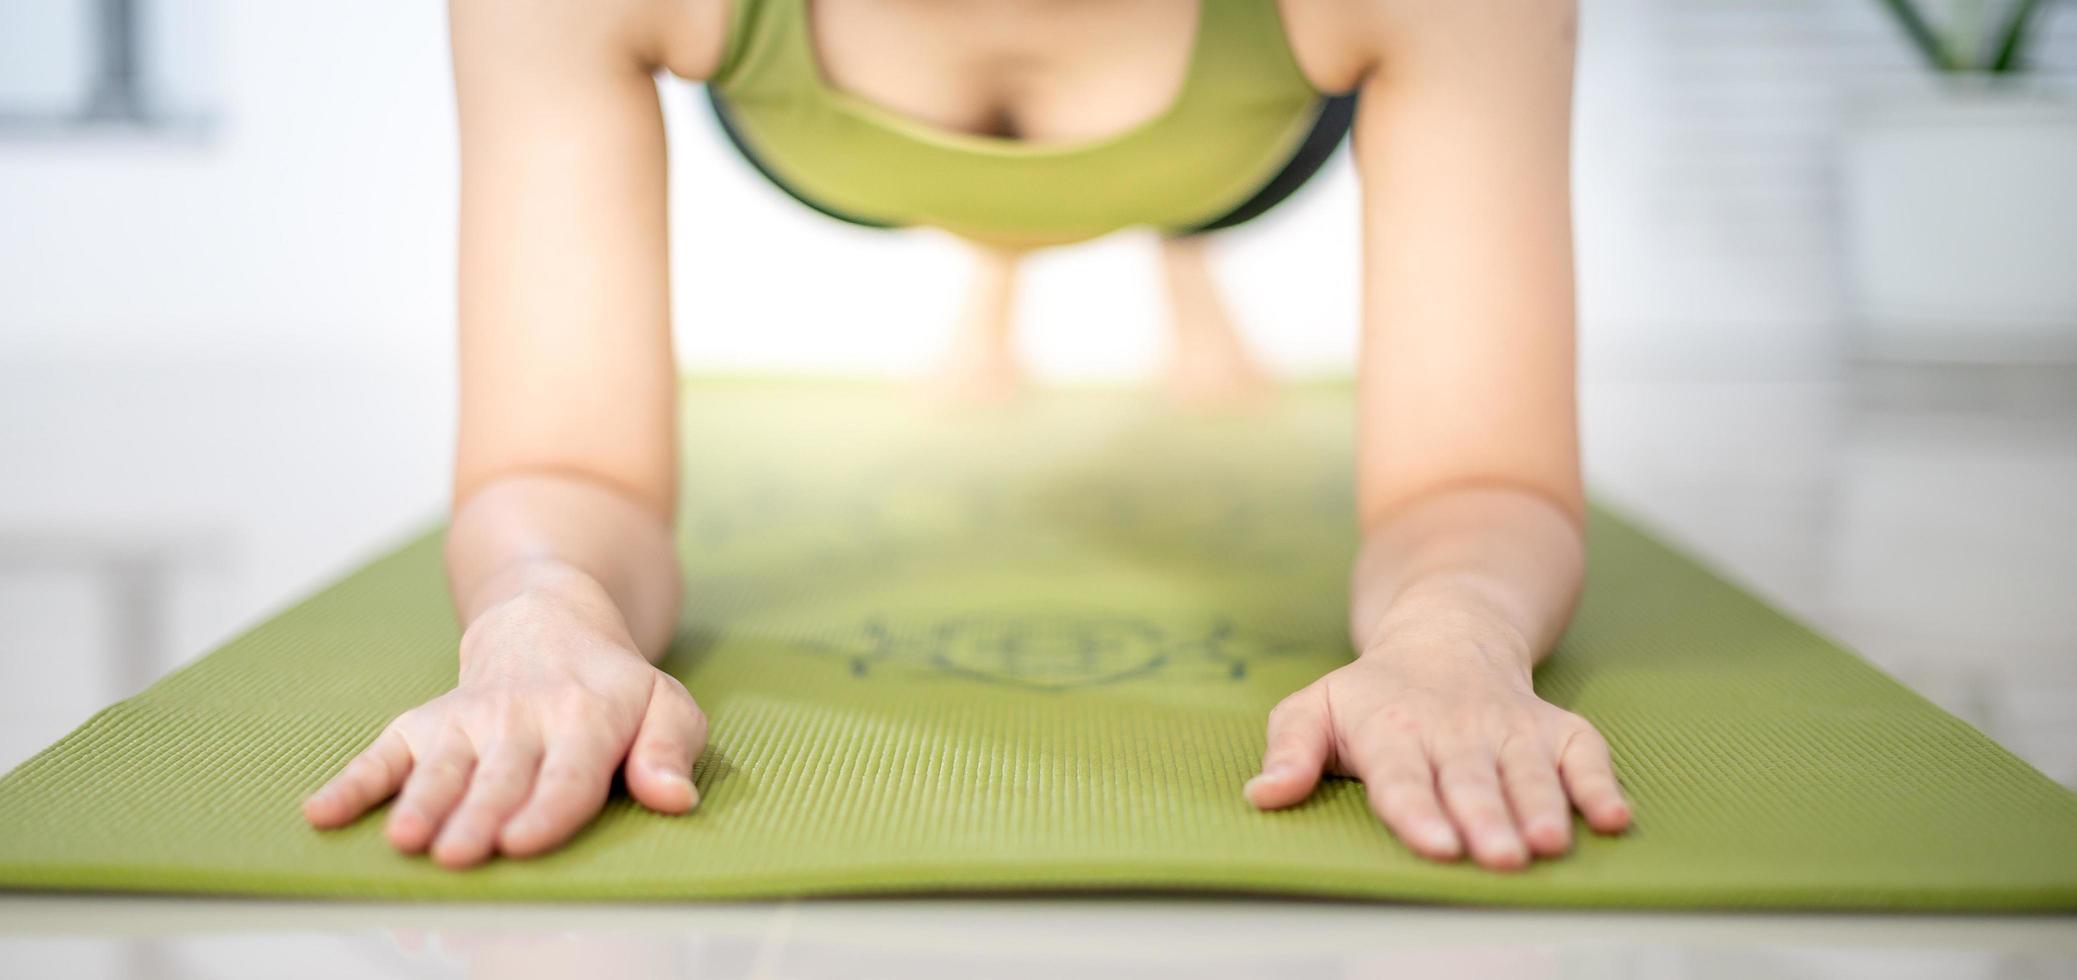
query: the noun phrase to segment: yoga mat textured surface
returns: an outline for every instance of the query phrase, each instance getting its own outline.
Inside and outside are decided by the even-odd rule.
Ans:
[[[1366,811],[1359,786],[1337,779],[1297,810],[1259,814],[1242,801],[1270,704],[1345,659],[1344,586],[1353,543],[1347,390],[1306,388],[1265,413],[1189,419],[1123,393],[1083,392],[959,418],[918,411],[894,388],[709,381],[686,388],[683,538],[688,606],[682,636],[668,662],[710,712],[714,742],[695,773],[705,801],[692,816],[655,817],[620,797],[564,851],[453,874],[387,848],[376,816],[332,834],[305,827],[297,803],[398,713],[451,684],[455,637],[433,536],[384,557],[89,722],[0,781],[0,886],[472,899],[734,897],[939,890],[1188,889],[1538,905],[2077,909],[2077,797],[1869,666],[1603,511],[1593,517],[1590,586],[1575,625],[1536,680],[1540,692],[1603,726],[1635,804],[1636,828],[1617,839],[1586,834],[1572,855],[1511,876],[1413,859]]]

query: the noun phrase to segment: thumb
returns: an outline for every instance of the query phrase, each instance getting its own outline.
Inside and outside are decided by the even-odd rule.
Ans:
[[[649,809],[663,813],[683,813],[698,803],[698,792],[690,780],[692,764],[706,745],[707,720],[684,687],[674,678],[658,672],[647,707],[625,765],[625,782],[635,799]]]
[[[1318,784],[1327,761],[1331,740],[1323,686],[1315,684],[1292,694],[1271,711],[1268,719],[1266,748],[1260,773],[1246,783],[1243,790],[1249,802],[1261,809],[1274,809],[1292,806],[1306,799]]]

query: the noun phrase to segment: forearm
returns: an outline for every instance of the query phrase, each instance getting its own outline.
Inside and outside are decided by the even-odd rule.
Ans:
[[[446,558],[450,587],[459,616],[465,627],[491,608],[525,593],[550,592],[616,622],[649,660],[659,659],[676,629],[681,583],[670,523],[628,495],[599,481],[558,474],[527,472],[493,478],[457,502],[447,538]]]
[[[1493,656],[1519,659],[1525,668],[1540,660],[1556,641],[1576,603],[1584,572],[1584,543],[1579,519],[1554,498],[1526,489],[1479,485],[1425,495],[1380,516],[1367,532],[1352,576],[1351,635],[1359,655],[1386,650],[1432,650],[1435,644],[1392,642],[1412,638],[1464,641]]]

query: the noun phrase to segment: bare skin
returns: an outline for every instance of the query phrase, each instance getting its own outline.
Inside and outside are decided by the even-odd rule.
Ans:
[[[1358,365],[1358,499],[1364,545],[1351,579],[1351,662],[1286,698],[1269,716],[1262,771],[1238,790],[1259,808],[1297,805],[1327,773],[1360,778],[1381,822],[1420,855],[1510,870],[1566,852],[1576,809],[1595,831],[1617,832],[1630,821],[1605,742],[1588,721],[1538,699],[1529,680],[1574,607],[1584,569],[1583,510],[1575,420],[1568,145],[1574,9],[1563,0],[1284,0],[1282,11],[1299,65],[1322,91],[1362,90],[1355,136],[1364,232],[1363,340]],[[655,668],[677,620],[678,580],[670,534],[677,467],[665,262],[663,132],[651,71],[702,79],[716,64],[727,27],[724,0],[452,0],[463,154],[461,272],[462,409],[447,568],[464,632],[456,690],[403,715],[304,806],[313,825],[339,826],[394,795],[388,827],[393,843],[454,867],[554,848],[596,814],[617,771],[643,806],[675,814],[697,803],[687,776],[707,731],[691,695]],[[1173,98],[1196,9],[1194,0],[827,0],[814,6],[819,55],[836,85],[937,126],[1043,141],[1093,139],[1138,124]],[[1221,313],[1198,317],[1212,378],[1243,379],[1246,360]],[[1210,284],[1199,255],[1173,251],[1163,265],[1179,311]],[[974,310],[1007,310],[1013,264],[981,273]],[[976,362],[999,367],[1008,324],[981,317]]]
[[[973,243],[971,249],[973,268],[966,295],[947,353],[929,381],[929,393],[935,398],[954,405],[989,405],[1009,401],[1023,390],[1029,380],[1015,348],[1014,309],[1023,255],[1019,250]]]
[[[1219,407],[1262,401],[1273,390],[1268,375],[1249,351],[1220,293],[1206,254],[1208,244],[1204,236],[1164,239],[1160,247],[1160,263],[1170,317],[1170,343],[1163,381],[1167,393],[1182,406]]]

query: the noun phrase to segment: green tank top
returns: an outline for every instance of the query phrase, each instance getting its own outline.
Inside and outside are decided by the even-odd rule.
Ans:
[[[1139,224],[1165,229],[1188,228],[1228,211],[1270,180],[1308,133],[1323,104],[1291,54],[1274,0],[1203,0],[1183,84],[1173,103],[1150,121],[1116,135],[1085,142],[1057,144],[969,134],[929,126],[832,87],[823,76],[812,44],[807,0],[734,0],[731,33],[723,63],[707,83],[725,100],[733,129],[774,176],[816,203],[882,224],[934,226],[986,241],[1043,244],[1083,240]]]

